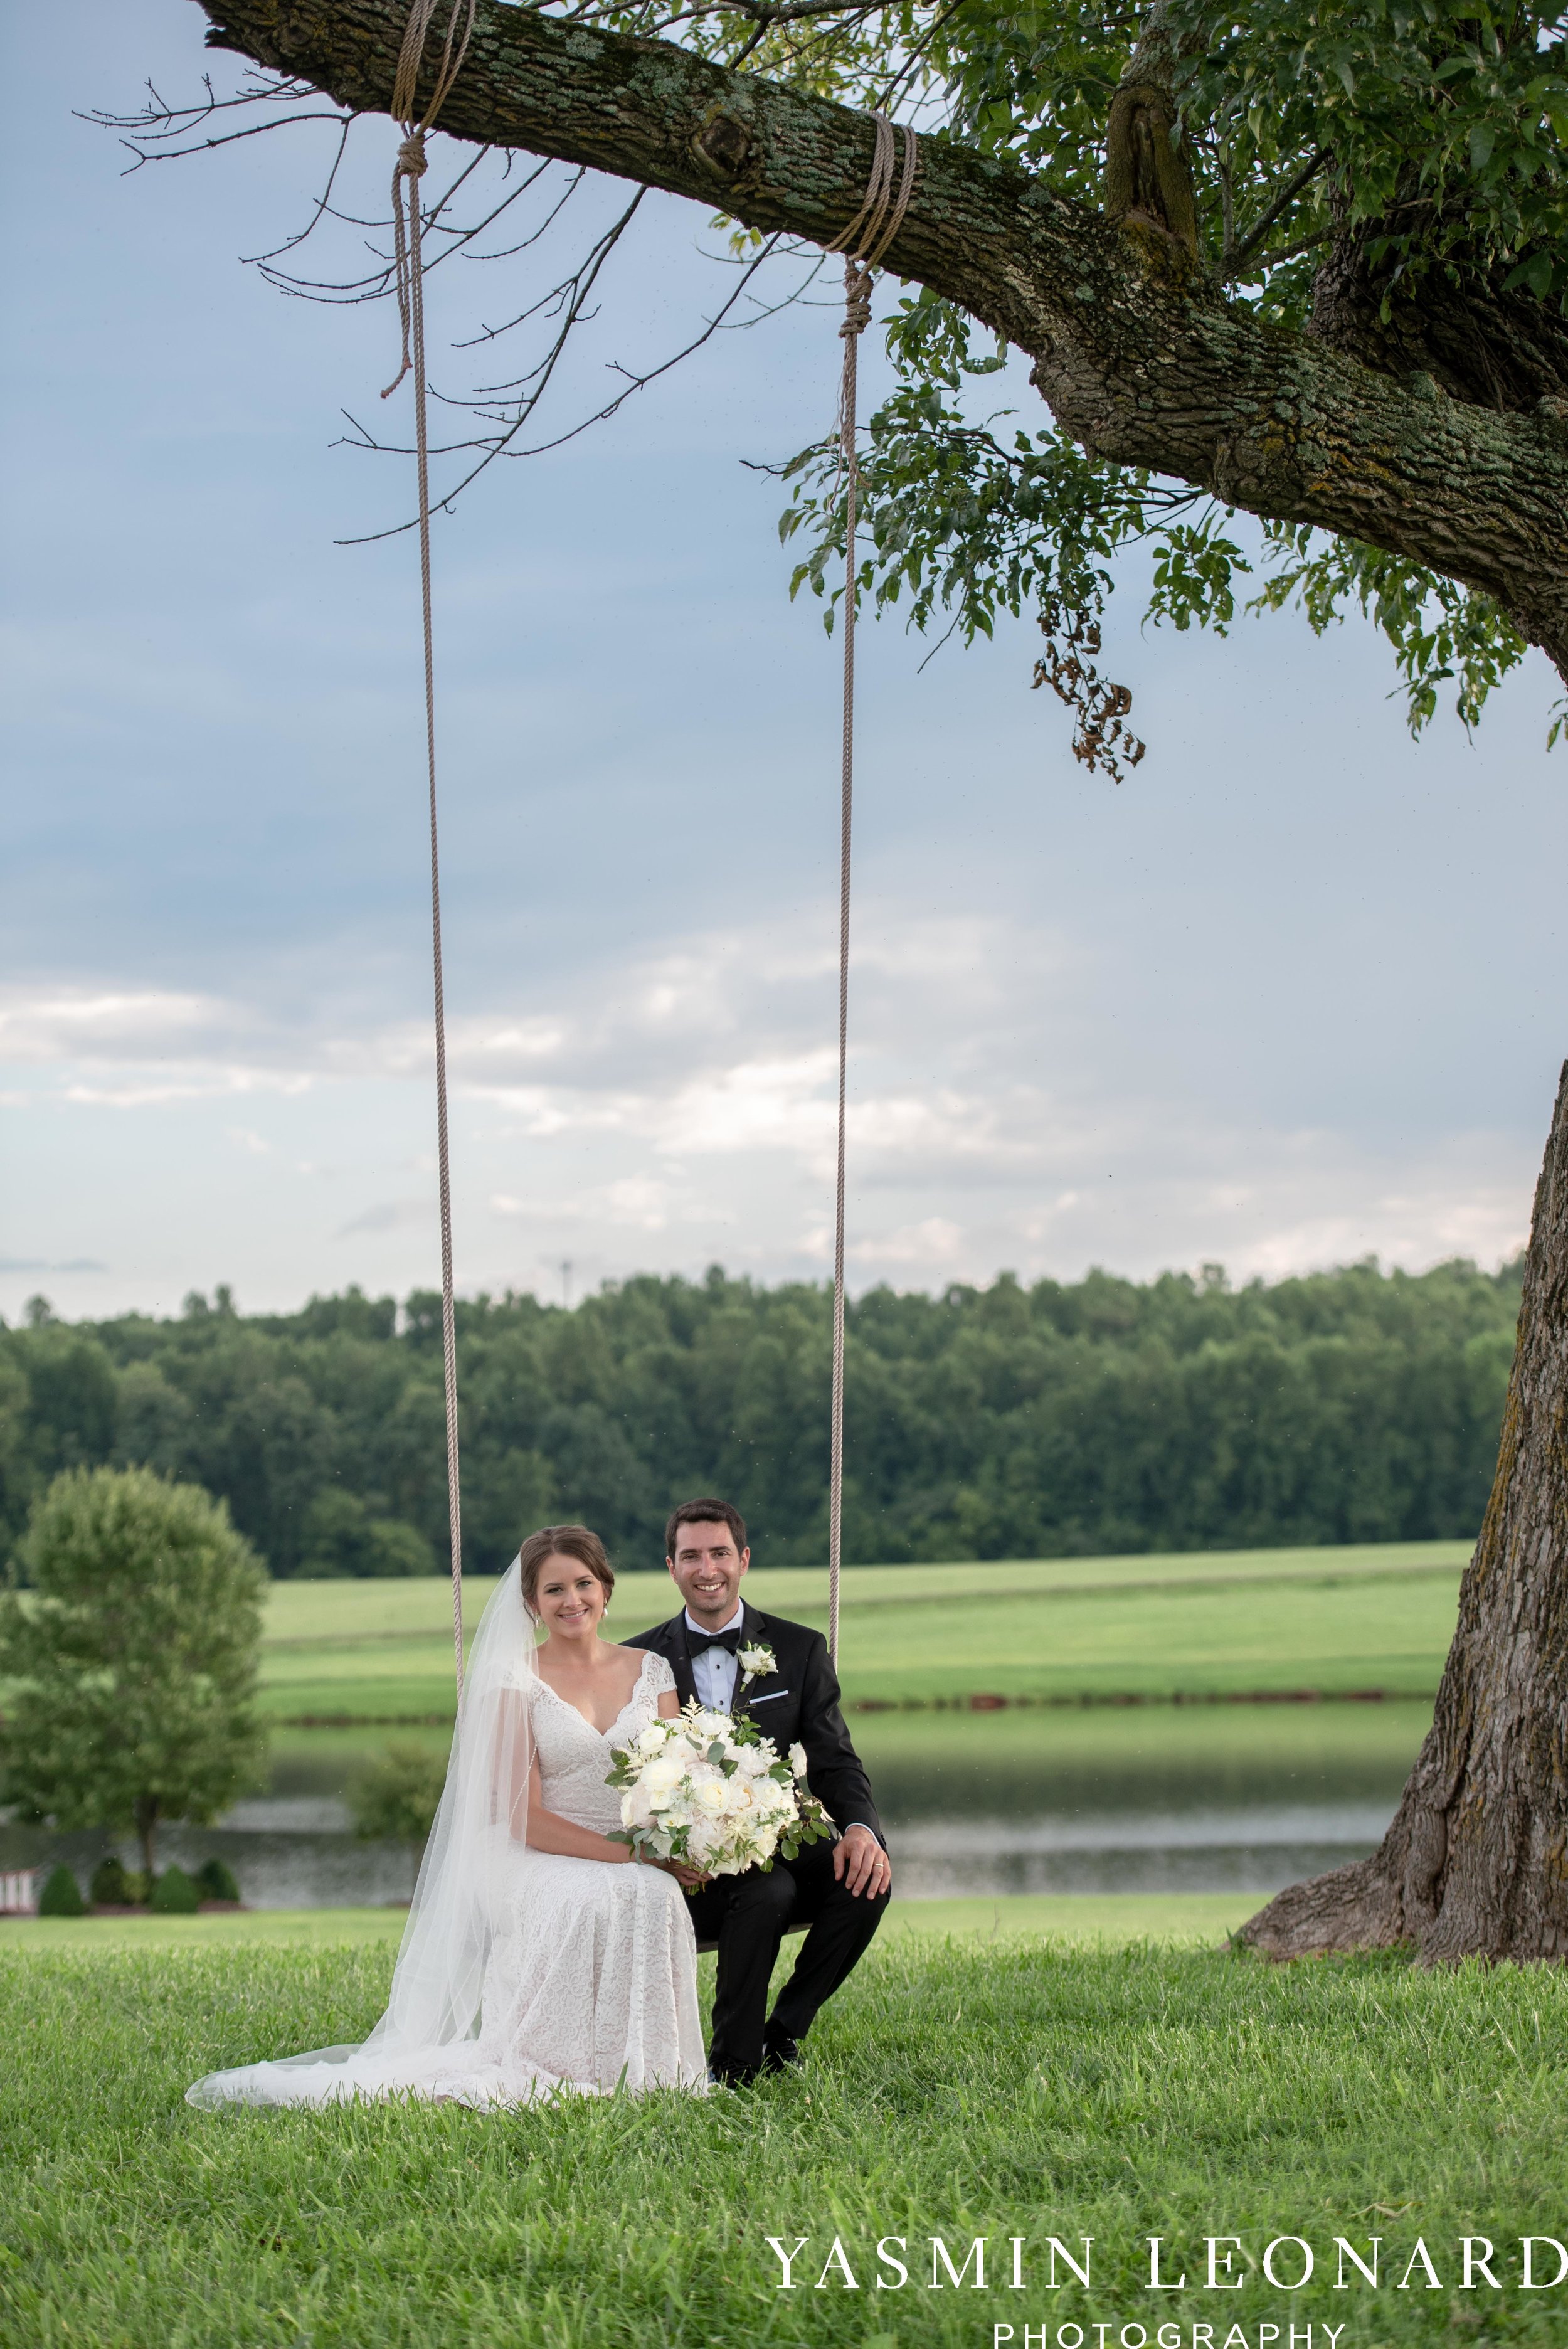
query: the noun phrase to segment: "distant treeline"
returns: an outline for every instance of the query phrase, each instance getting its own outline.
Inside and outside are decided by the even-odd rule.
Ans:
[[[1490,1487],[1518,1304],[1521,1266],[1490,1275],[1459,1260],[1416,1278],[1367,1265],[1233,1291],[1217,1267],[1139,1284],[1095,1271],[1077,1284],[954,1286],[939,1297],[873,1289],[848,1312],[846,1558],[882,1561],[1470,1537],[1479,1527]],[[0,1532],[9,1551],[39,1490],[73,1463],[144,1463],[218,1493],[278,1577],[444,1571],[447,1520],[438,1298],[371,1299],[353,1288],[286,1315],[242,1315],[226,1292],[188,1299],[181,1318],[61,1324],[36,1299],[25,1328],[0,1330]],[[702,1282],[645,1276],[610,1286],[569,1310],[514,1294],[459,1306],[466,1566],[494,1570],[535,1523],[581,1518],[598,1527],[624,1568],[656,1565],[667,1506],[698,1490],[727,1495],[747,1513],[759,1560],[805,1563],[825,1557],[830,1297],[814,1285],[759,1288],[713,1268]]]

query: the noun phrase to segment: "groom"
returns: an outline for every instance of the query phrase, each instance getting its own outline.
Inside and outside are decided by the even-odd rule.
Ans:
[[[797,1742],[806,1750],[808,1784],[841,1831],[837,1842],[805,1845],[794,1859],[708,1881],[687,1896],[697,1938],[718,1943],[710,2062],[713,2075],[733,2087],[799,2062],[799,2046],[818,2010],[847,1977],[876,1932],[889,1897],[891,1868],[872,1792],[840,1710],[838,1682],[821,1633],[743,1604],[738,1588],[750,1563],[744,1520],[728,1503],[703,1497],[676,1507],[666,1527],[666,1563],[686,1606],[672,1620],[625,1642],[658,1653],[671,1664],[682,1704],[696,1697],[710,1710],[746,1714],[783,1754]],[[766,2005],[771,1974],[785,1930],[802,1921],[810,1927],[792,1973],[769,2018]],[[767,1667],[749,1675],[741,1651],[767,1650]]]

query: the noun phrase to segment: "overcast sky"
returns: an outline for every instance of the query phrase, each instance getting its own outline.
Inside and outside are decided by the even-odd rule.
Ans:
[[[407,469],[330,445],[395,369],[389,311],[289,302],[240,263],[300,224],[320,165],[309,128],[124,180],[116,141],[71,111],[197,89],[203,18],[189,0],[64,0],[8,20],[6,474],[6,746],[0,1071],[5,1132],[0,1312],[42,1289],[64,1314],[169,1309],[222,1280],[253,1309],[356,1282],[401,1292],[437,1277],[417,585],[413,543],[335,543],[407,514]],[[1381,641],[1358,622],[1317,643],[1295,617],[1243,621],[1225,642],[1139,629],[1135,574],[1109,627],[1107,669],[1132,686],[1148,758],[1119,790],[1074,764],[1059,706],[1028,689],[1035,631],[938,654],[888,622],[862,630],[851,1072],[851,1260],[857,1287],[1225,1263],[1236,1278],[1377,1256],[1415,1268],[1460,1251],[1492,1264],[1521,1242],[1568,1028],[1568,755],[1543,751],[1553,678],[1533,655],[1470,742],[1450,715],[1412,746]],[[838,656],[807,600],[789,605],[779,484],[744,463],[786,458],[830,421],[840,349],[833,310],[807,306],[717,342],[567,450],[491,471],[436,531],[457,1256],[462,1285],[575,1290],[642,1268],[821,1276],[830,1261],[836,934]],[[698,209],[655,199],[613,264],[553,420],[677,344],[731,283]],[[472,381],[445,344],[543,291],[550,248],[432,281],[438,382]],[[366,123],[349,191],[379,202],[394,135]]]

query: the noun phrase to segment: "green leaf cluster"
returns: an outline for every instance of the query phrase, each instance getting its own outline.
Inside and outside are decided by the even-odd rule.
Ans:
[[[1168,0],[1161,9],[1067,0],[963,0],[961,6],[882,16],[881,77],[919,94],[928,137],[956,136],[1026,168],[1064,195],[1099,204],[1109,104],[1140,36],[1157,15],[1196,196],[1203,265],[1230,299],[1293,332],[1309,326],[1317,272],[1335,240],[1353,240],[1388,305],[1418,300],[1428,279],[1477,282],[1538,302],[1559,323],[1568,285],[1568,55],[1563,11],[1461,0],[1261,0],[1243,11],[1205,0]],[[1316,630],[1354,613],[1371,618],[1391,647],[1412,732],[1421,731],[1445,695],[1467,729],[1528,647],[1497,604],[1438,573],[1347,538],[1268,523],[1244,554],[1227,511],[1197,492],[1088,459],[1050,429],[1002,431],[959,394],[1005,358],[961,312],[928,292],[899,302],[884,324],[899,386],[870,419],[862,495],[869,545],[856,587],[880,611],[902,601],[915,629],[943,625],[967,643],[1033,603],[1057,642],[1098,623],[1119,554],[1146,545],[1153,565],[1146,619],[1223,630],[1236,616],[1301,605]],[[796,489],[780,527],[809,544],[791,583],[838,602],[845,512],[835,444],[805,450],[785,471]],[[869,103],[875,78],[861,57],[841,66],[839,94]]]
[[[1289,323],[1304,323],[1309,304],[1305,276],[1281,256],[1281,240],[1322,239],[1331,224],[1370,234],[1373,259],[1385,260],[1395,281],[1459,263],[1468,270],[1502,263],[1508,286],[1559,301],[1568,289],[1568,61],[1562,10],[1461,0],[1251,0],[1243,11],[1208,0],[1171,0],[1168,16],[1181,59],[1178,89],[1214,219],[1223,174],[1233,182],[1240,236],[1266,211],[1278,182],[1314,153],[1331,160],[1289,220],[1260,244],[1251,294],[1262,308]]]
[[[1529,645],[1497,603],[1421,566],[1355,540],[1288,523],[1256,523],[1251,553],[1236,531],[1234,512],[1202,492],[1137,470],[1099,464],[1050,429],[1030,433],[1004,414],[974,424],[944,386],[913,373],[872,416],[860,467],[858,595],[880,612],[905,603],[909,626],[923,632],[942,621],[966,644],[993,636],[1000,615],[1020,616],[1035,604],[1049,636],[1052,605],[1078,625],[1099,622],[1114,587],[1113,561],[1145,547],[1151,573],[1144,618],[1225,634],[1237,615],[1301,607],[1318,636],[1355,610],[1377,626],[1394,655],[1411,733],[1418,735],[1438,709],[1442,688],[1453,686],[1452,708],[1468,730],[1478,721],[1489,695],[1524,657]],[[784,471],[795,488],[779,535],[810,542],[790,579],[792,597],[805,588],[824,599],[829,630],[842,597],[846,516],[837,445],[830,440],[799,453]],[[890,324],[890,346],[900,348],[902,320]],[[903,305],[905,315],[929,305],[924,298]],[[1243,585],[1262,566],[1253,595]]]

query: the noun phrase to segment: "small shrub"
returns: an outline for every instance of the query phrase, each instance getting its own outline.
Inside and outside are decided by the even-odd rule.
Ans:
[[[208,1859],[198,1872],[195,1881],[201,1897],[213,1900],[239,1902],[241,1897],[237,1881],[230,1869],[221,1858],[215,1857]]]
[[[150,1905],[153,1911],[162,1914],[195,1914],[200,1908],[200,1896],[195,1883],[177,1866],[171,1866],[158,1876],[153,1885]]]
[[[43,1886],[38,1903],[38,1915],[43,1916],[78,1918],[84,1914],[85,1906],[79,1888],[72,1871],[62,1863],[53,1870]]]
[[[421,1848],[428,1837],[446,1779],[447,1755],[406,1739],[388,1744],[380,1755],[364,1761],[349,1775],[344,1792],[355,1821],[356,1834],[364,1839],[396,1838]]]
[[[139,1896],[131,1876],[117,1854],[109,1854],[98,1863],[90,1879],[89,1899],[94,1906],[121,1907],[133,1904]]]

